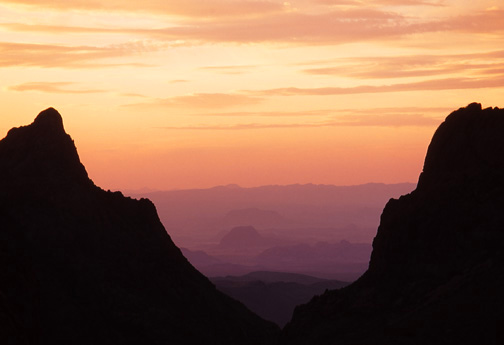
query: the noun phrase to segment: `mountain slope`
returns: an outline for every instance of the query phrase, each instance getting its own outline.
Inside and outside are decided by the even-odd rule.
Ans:
[[[213,285],[190,265],[168,236],[160,222],[153,204],[147,199],[137,200],[126,198],[120,193],[105,192],[93,184],[79,160],[73,141],[64,131],[62,120],[56,110],[51,108],[41,112],[31,125],[12,129],[0,143],[0,291],[0,330],[7,330],[10,334],[2,332],[0,343],[15,344],[261,344],[273,339],[277,331],[276,326],[257,317],[239,303],[217,291]]]
[[[214,282],[218,289],[244,303],[248,308],[267,320],[271,320],[283,327],[290,319],[295,306],[308,301],[315,295],[319,295],[328,289],[337,289],[349,284],[341,281],[317,278],[305,275],[281,272],[259,271],[237,277],[235,276],[219,277],[209,278]]]
[[[384,209],[377,235],[373,243],[373,251],[368,271],[355,283],[341,290],[331,291],[296,309],[293,318],[284,330],[281,344],[501,344],[504,340],[503,294],[504,282],[504,143],[504,111],[497,108],[482,109],[480,104],[471,104],[450,114],[436,132],[429,147],[417,189],[410,194],[389,202]]]

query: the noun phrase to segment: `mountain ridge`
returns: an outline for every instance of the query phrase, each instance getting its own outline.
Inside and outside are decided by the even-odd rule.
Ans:
[[[140,344],[251,344],[272,342],[279,330],[276,326],[259,318],[238,302],[220,293],[210,281],[193,268],[174,244],[160,222],[154,204],[146,199],[137,200],[125,197],[119,192],[106,192],[93,184],[80,160],[73,141],[64,129],[61,117],[56,110],[49,108],[39,114],[31,125],[11,129],[0,144],[0,258],[0,343],[37,345]]]
[[[504,303],[501,291],[504,287],[504,272],[503,268],[504,226],[504,155],[500,155],[504,148],[504,110],[497,108],[482,109],[481,104],[473,103],[466,107],[452,112],[434,134],[426,156],[424,168],[416,190],[397,199],[391,199],[384,208],[373,247],[369,268],[358,281],[340,290],[330,291],[297,308],[290,323],[283,330],[281,344],[417,344],[500,344],[504,339],[502,311]]]

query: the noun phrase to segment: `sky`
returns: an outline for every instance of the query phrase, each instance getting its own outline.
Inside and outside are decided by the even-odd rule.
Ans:
[[[66,130],[74,139],[82,161],[94,182],[103,188],[116,190],[201,188],[230,184],[252,187],[261,185],[305,183],[351,185],[372,182],[395,183],[417,181],[429,142],[436,128],[449,113],[472,102],[482,103],[483,107],[504,107],[504,4],[501,0],[305,0],[293,1],[255,0],[140,0],[0,0],[0,138],[11,128],[31,123],[39,112],[52,106],[62,114]]]

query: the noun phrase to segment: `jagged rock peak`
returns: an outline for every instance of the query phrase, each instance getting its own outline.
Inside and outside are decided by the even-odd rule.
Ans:
[[[470,175],[479,178],[489,174],[494,175],[502,175],[504,171],[504,127],[504,110],[497,108],[484,108],[478,103],[471,103],[467,107],[461,108],[451,113],[439,127],[436,131],[429,146],[424,165],[423,171],[419,181],[419,187],[422,188],[427,185],[436,184],[447,178],[453,179],[454,176]]]
[[[40,113],[32,124],[12,129],[0,145],[0,344],[33,345],[67,345],[152,344],[267,345],[274,340],[279,330],[277,326],[254,315],[240,303],[222,294],[187,261],[168,235],[160,221],[153,204],[149,201],[126,198],[119,193],[105,192],[92,183],[79,159],[75,145],[70,136],[63,131],[61,117],[53,108]]]
[[[58,184],[63,181],[74,183],[78,181],[85,184],[91,183],[84,167],[81,163],[74,143],[71,137],[65,132],[62,117],[53,107],[40,112],[31,125],[12,128],[4,139],[0,140],[0,177],[4,174],[24,176],[26,182],[46,178]]]
[[[330,291],[295,310],[292,321],[284,328],[280,345],[301,345],[400,344],[404,345],[425,344],[503,344],[502,323],[504,303],[504,199],[504,110],[497,108],[483,108],[477,103],[472,103],[451,113],[435,132],[428,150],[423,171],[416,190],[409,194],[389,201],[382,214],[368,270],[359,280],[343,290]]]
[[[45,129],[56,130],[64,131],[63,120],[61,116],[57,110],[51,107],[43,111],[38,114],[33,123],[34,126]]]

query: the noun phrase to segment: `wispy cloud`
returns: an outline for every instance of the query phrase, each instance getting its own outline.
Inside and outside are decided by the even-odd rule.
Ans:
[[[456,31],[470,33],[481,33],[485,34],[494,33],[502,33],[504,30],[504,22],[502,18],[504,14],[504,10],[496,8],[483,11],[478,11],[474,13],[447,18],[446,20],[442,21],[432,22],[423,24],[423,30],[434,32],[439,31]]]
[[[448,115],[453,109],[450,107],[421,107],[413,106],[411,107],[382,107],[374,108],[352,109],[349,108],[345,109],[339,109],[336,111],[345,113],[371,115],[397,114],[401,114],[401,115],[410,113],[415,114],[424,114],[428,113],[433,114],[437,116]]]
[[[210,71],[219,73],[224,74],[241,74],[249,72],[254,69],[258,67],[257,66],[251,65],[234,65],[230,66],[207,66],[201,67],[198,69],[203,70]]]
[[[0,28],[10,31],[21,32],[33,32],[38,33],[42,32],[56,34],[72,34],[105,33],[125,33],[125,29],[99,28],[101,27],[85,27],[71,26],[53,25],[31,24],[19,23],[0,23]]]
[[[376,7],[355,7],[345,8],[334,7],[317,13],[308,13],[283,9],[262,12],[258,15],[232,15],[220,17],[217,12],[208,11],[211,17],[214,13],[219,19],[203,19],[199,17],[189,17],[175,24],[162,28],[108,28],[41,25],[30,25],[15,23],[2,24],[4,29],[19,31],[46,32],[57,34],[100,33],[132,35],[181,45],[211,43],[278,43],[295,45],[304,44],[340,44],[354,42],[400,38],[408,35],[424,33],[449,32],[490,34],[504,32],[503,10],[491,10],[462,15],[436,19],[426,18],[420,20],[406,16],[398,12],[393,12]],[[426,3],[417,1],[387,1],[392,4],[413,4]],[[228,1],[234,5],[240,4],[246,9],[248,2]],[[205,5],[199,4],[202,12],[204,12]],[[256,2],[262,4],[276,4],[271,2]]]
[[[402,35],[413,31],[408,28],[406,18],[399,14],[373,9],[356,9],[333,10],[312,14],[295,11],[284,11],[258,16],[235,16],[223,18],[216,20],[202,20],[198,18],[189,18],[178,25],[173,25],[168,27],[152,29],[140,27],[136,28],[108,28],[44,25],[31,25],[15,23],[1,24],[2,28],[13,31],[30,32],[46,32],[56,34],[76,34],[83,33],[94,34],[98,33],[111,34],[137,35],[156,39],[162,41],[191,41],[192,44],[210,42],[244,43],[279,42],[295,44],[308,43],[324,44],[345,43],[357,40],[365,40]]]
[[[443,1],[433,1],[411,0],[368,0],[367,3],[370,4],[392,6],[444,6]],[[361,6],[362,2],[355,0],[315,0],[314,2],[319,4],[337,6],[346,6],[350,5],[357,6]]]
[[[211,17],[246,16],[250,16],[281,11],[284,7],[283,2],[258,0],[243,0],[239,1],[227,0],[214,0],[210,1],[202,0],[186,0],[182,1],[174,0],[151,0],[135,1],[113,0],[102,1],[92,0],[1,0],[0,3],[32,6],[46,9],[67,10],[83,10],[106,11],[131,12],[144,12],[176,16],[197,17],[206,18]]]
[[[374,78],[394,78],[411,77],[440,76],[444,74],[462,73],[467,74],[502,74],[498,71],[504,67],[504,51],[494,51],[485,53],[471,54],[429,55],[416,55],[383,57],[378,56],[374,57],[358,57],[316,62],[314,64],[319,66],[324,64],[329,66],[304,69],[304,73],[316,75],[335,75],[356,78],[363,78],[367,79]]]
[[[409,83],[400,83],[385,85],[363,85],[352,87],[327,87],[311,88],[291,87],[257,90],[243,90],[232,93],[197,93],[188,95],[157,99],[146,102],[123,105],[127,107],[143,108],[147,107],[197,109],[220,109],[259,104],[269,97],[302,96],[329,96],[374,93],[381,93],[410,91],[431,91],[504,87],[504,75],[493,75],[487,78],[441,78]],[[225,116],[239,116],[257,114],[249,112],[227,113],[209,113],[214,115]],[[279,112],[285,116],[300,116],[302,112]],[[319,110],[314,110],[310,115],[321,115]]]
[[[34,44],[20,43],[0,42],[0,67],[27,66],[33,66],[51,68],[97,68],[121,66],[149,67],[149,65],[134,63],[103,62],[107,59],[130,56],[136,52],[143,44],[129,43],[102,47],[86,46],[70,46],[43,44]]]
[[[119,93],[120,96],[126,97],[143,98],[148,98],[148,96],[142,94],[136,93]]]
[[[315,110],[295,111],[272,111],[250,112],[246,111],[238,112],[209,112],[189,114],[192,116],[219,117],[306,117],[327,116],[335,113],[335,110],[325,109],[319,109]]]
[[[207,109],[226,108],[238,106],[251,105],[259,103],[263,100],[261,97],[247,95],[243,94],[209,93],[197,93],[195,94],[159,99],[155,99],[148,102],[124,105],[127,107],[137,107],[142,108],[147,107],[170,108],[203,108]]]
[[[246,43],[275,42],[294,44],[338,44],[361,41],[398,38],[413,34],[443,32],[483,33],[502,33],[504,29],[504,21],[501,20],[504,14],[503,10],[484,11],[441,19],[425,19],[419,22],[397,12],[386,11],[375,8],[351,8],[349,9],[334,9],[317,13],[305,13],[297,11],[287,11],[255,17],[243,18],[227,18],[216,21],[185,21],[183,26],[178,26],[144,32],[160,39],[176,40],[174,39],[202,42],[223,42]]]
[[[418,114],[431,114],[439,116],[443,114],[447,115],[452,109],[448,107],[384,107],[380,108],[375,108],[353,109],[348,108],[342,109],[319,109],[295,111],[279,111],[241,112],[227,112],[223,111],[219,112],[205,112],[190,114],[191,116],[210,117],[267,117],[271,118],[304,117],[324,117],[350,115],[363,115],[370,116],[368,115],[390,116],[412,114],[415,116]]]
[[[504,87],[504,75],[487,78],[455,78],[435,79],[410,83],[402,83],[376,86],[374,85],[364,85],[352,87],[334,87],[304,88],[292,87],[261,90],[249,90],[243,92],[245,93],[257,96],[318,96],[341,95],[369,93],[382,93],[389,92],[443,90],[466,89],[474,89],[496,87]]]
[[[333,120],[309,123],[246,123],[226,125],[200,125],[174,126],[162,127],[162,129],[173,130],[237,130],[272,129],[305,128],[335,127],[356,126],[389,127],[420,126],[434,126],[439,125],[440,120],[435,118],[429,117],[419,114],[397,114],[367,115],[357,114],[355,115],[346,115],[335,117]]]
[[[437,1],[409,0],[374,0],[370,1],[375,4],[391,6],[433,6],[437,7],[444,6],[444,1]]]
[[[310,14],[298,12],[287,12],[252,18],[231,18],[219,21],[204,23],[188,21],[184,26],[161,29],[154,34],[171,39],[194,40],[201,42],[227,42],[244,43],[279,42],[295,44],[306,43],[318,44],[333,43],[345,43],[360,40],[373,39],[379,37],[389,37],[399,35],[404,33],[400,27],[406,24],[405,20],[401,15],[377,10],[367,10],[355,9],[353,10],[337,10],[316,14]]]
[[[35,91],[47,93],[77,94],[81,94],[98,93],[105,92],[104,90],[94,89],[79,89],[67,88],[75,85],[75,83],[69,82],[30,82],[17,85],[9,86],[7,89],[11,91]]]

